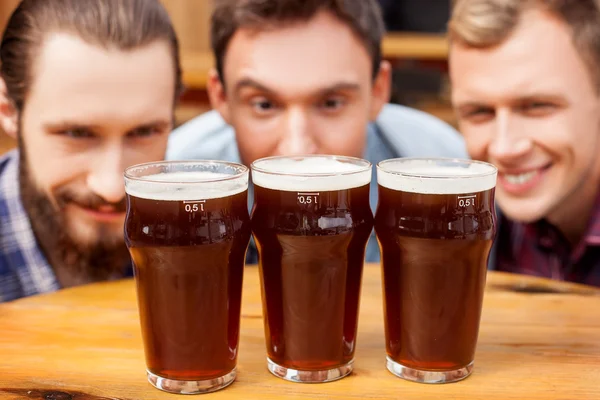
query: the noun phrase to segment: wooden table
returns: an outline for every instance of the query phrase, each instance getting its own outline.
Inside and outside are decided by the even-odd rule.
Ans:
[[[499,273],[489,274],[474,374],[464,381],[442,385],[428,385],[409,382],[395,377],[385,370],[380,270],[375,264],[365,267],[355,372],[347,378],[327,384],[294,384],[272,376],[266,369],[258,271],[256,267],[247,267],[245,276],[238,379],[231,387],[206,396],[210,398],[241,399],[395,399],[600,399],[600,291],[591,288]],[[178,397],[157,390],[147,383],[133,281],[127,280],[80,287],[0,305],[0,398],[5,399],[173,399]]]
[[[391,33],[386,35],[382,43],[382,52],[385,59],[410,59],[443,61],[447,59],[448,51],[447,39],[444,35],[435,34]],[[181,57],[184,84],[191,89],[205,89],[207,82],[209,70],[214,66],[214,58],[212,52],[199,52],[183,51]]]

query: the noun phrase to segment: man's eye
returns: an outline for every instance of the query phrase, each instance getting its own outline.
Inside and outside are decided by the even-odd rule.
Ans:
[[[89,138],[93,138],[94,134],[90,131],[86,129],[82,128],[73,128],[75,129],[70,129],[62,131],[61,134],[67,137],[72,138],[78,139]]]
[[[159,132],[156,128],[150,127],[142,127],[134,130],[129,133],[128,136],[134,138],[142,138],[151,136],[159,133]]]
[[[526,114],[532,116],[544,116],[550,114],[556,110],[556,106],[551,103],[539,101],[533,101],[523,104],[521,107],[521,111]]]
[[[328,98],[322,101],[319,105],[319,107],[324,109],[328,111],[334,111],[338,110],[343,107],[346,103],[344,99],[336,97],[332,98]]]
[[[462,117],[467,120],[474,123],[484,122],[494,117],[494,110],[489,108],[485,108],[476,108],[467,111],[462,114]]]
[[[277,108],[274,102],[271,101],[265,98],[259,98],[252,100],[250,103],[254,111],[260,114],[267,114],[273,111]]]

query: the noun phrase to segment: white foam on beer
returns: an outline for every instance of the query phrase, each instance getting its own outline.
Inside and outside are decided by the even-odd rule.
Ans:
[[[378,167],[377,178],[380,185],[393,190],[424,194],[462,194],[482,192],[496,187],[497,172],[493,166],[481,163],[462,163],[458,166],[445,166],[423,160],[411,162],[390,162],[384,163],[383,169]]]
[[[226,174],[206,171],[192,171],[186,172],[161,173],[150,175],[138,179],[126,180],[126,192],[130,195],[135,197],[161,201],[185,201],[204,200],[228,197],[240,193],[247,189],[248,183],[248,178],[246,174],[240,177],[234,178],[230,175]]]
[[[252,169],[252,180],[255,185],[274,190],[287,191],[310,192],[344,190],[367,185],[371,182],[372,169],[365,166],[326,157],[308,157],[300,159],[280,158],[262,160],[254,164],[262,171]]]

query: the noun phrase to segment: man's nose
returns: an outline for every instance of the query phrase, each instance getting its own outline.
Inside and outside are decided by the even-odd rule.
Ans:
[[[525,133],[526,129],[522,125],[516,117],[511,114],[510,109],[498,110],[496,117],[494,137],[490,144],[489,153],[491,159],[501,162],[505,162],[509,163],[515,161],[529,153],[533,147],[533,143],[529,137]]]
[[[294,109],[289,111],[285,121],[283,136],[278,147],[278,153],[281,155],[294,155],[311,154],[317,152],[317,147],[313,135],[310,131],[309,115],[304,110]]]
[[[123,153],[122,149],[116,146],[112,146],[99,154],[96,162],[90,163],[92,169],[88,173],[88,188],[107,202],[116,203],[122,200],[125,195],[125,191],[123,174],[124,170]]]

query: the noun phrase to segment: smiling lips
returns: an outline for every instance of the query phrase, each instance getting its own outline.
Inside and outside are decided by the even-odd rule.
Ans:
[[[507,182],[511,184],[518,185],[524,184],[528,182],[535,177],[538,172],[538,170],[534,170],[529,172],[516,175],[514,175],[504,174],[504,180],[505,178]]]
[[[517,195],[524,194],[534,188],[543,178],[545,174],[552,165],[550,164],[539,168],[523,170],[508,170],[500,171],[498,178],[498,183],[506,192]]]
[[[90,217],[95,220],[100,222],[109,223],[119,222],[123,220],[125,214],[114,207],[110,206],[102,206],[94,209],[80,206],[77,207],[82,210]]]

